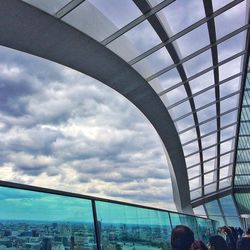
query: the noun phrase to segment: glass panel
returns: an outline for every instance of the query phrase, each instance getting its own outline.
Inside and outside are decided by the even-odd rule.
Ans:
[[[241,56],[234,59],[220,66],[219,67],[219,77],[220,81],[221,81],[234,75],[240,72],[241,70],[241,66],[242,56]]]
[[[225,129],[221,130],[221,135],[220,133],[221,138],[221,142],[222,141],[226,139],[231,137],[236,136],[236,125],[232,126],[231,126]]]
[[[175,33],[176,33],[191,25],[192,24],[197,21],[204,17],[205,17],[204,9],[202,1],[192,0],[187,1],[185,0],[180,0],[174,2],[165,8],[161,11],[158,13],[162,13],[166,18],[170,27],[174,34]],[[187,17],[186,13],[190,13]],[[169,27],[164,27],[167,28]]]
[[[189,81],[190,86],[193,94],[206,88],[214,84],[214,76],[213,71],[210,71],[198,77],[193,80]]]
[[[191,153],[195,152],[199,150],[198,143],[198,141],[195,141],[183,147],[184,155],[187,155]]]
[[[222,155],[220,158],[221,167],[222,165],[226,165],[232,162],[232,158],[231,160],[232,156],[232,154],[231,153],[227,153],[229,154]]]
[[[88,249],[96,249],[93,218],[91,201],[89,200],[71,197],[57,195],[10,188],[1,187],[1,202],[0,209],[1,229],[10,232],[8,237],[6,237],[4,241],[1,238],[1,249],[7,249],[7,247],[15,246],[15,249],[67,249],[71,248]]]
[[[220,179],[223,179],[231,175],[232,174],[230,170],[232,168],[228,166],[226,167],[225,167],[221,169],[220,170]]]
[[[235,185],[249,186],[250,184],[250,176],[235,176],[235,181],[234,179]]]
[[[229,3],[233,1],[234,0],[213,0],[212,2],[213,6],[213,10],[215,11],[219,9]]]
[[[221,98],[239,90],[240,90],[241,77],[238,77],[232,80],[228,81],[225,83],[221,85],[220,86],[220,98]]]
[[[124,0],[120,2],[116,0],[103,1],[101,0],[88,0],[91,4],[95,6],[105,17],[109,19],[110,22],[120,29],[141,15],[142,15],[141,11],[138,8],[134,3],[133,1],[129,0]]]
[[[208,221],[202,218],[197,218],[198,227],[199,233],[199,239],[200,239],[206,244],[208,244],[209,240],[212,235],[214,235],[214,231],[212,225],[212,223],[208,223]],[[202,208],[204,211],[203,205]],[[206,217],[206,215],[203,216]],[[205,211],[204,212],[205,214]]]
[[[200,177],[190,180],[189,181],[190,190],[196,189],[197,188],[201,186],[201,178]]]
[[[158,36],[152,27],[147,20],[146,20],[129,31],[106,46],[110,49],[125,60],[126,61],[128,61],[132,59],[153,47],[161,42],[160,38]]]
[[[204,124],[200,125],[200,131],[202,136],[205,135],[209,133],[217,130],[217,124],[215,119],[213,120],[211,120],[211,121]]]
[[[197,152],[197,154],[195,154],[185,158],[186,164],[187,166],[191,166],[195,164],[200,162],[200,156]]]
[[[227,224],[227,225],[235,227],[241,227],[241,226],[238,214],[234,203],[231,195],[227,196],[222,198],[220,198],[220,202],[222,206],[223,212],[226,218]]]
[[[221,189],[229,187],[232,185],[232,178],[226,178],[228,179],[220,180],[219,185],[219,189]]]
[[[176,41],[180,50],[182,57],[185,57],[190,54],[209,44],[209,37],[208,33],[207,24],[204,24],[195,29],[178,39]]]
[[[183,130],[192,127],[190,126],[194,126],[194,122],[193,115],[190,115],[176,122],[175,123],[176,126],[178,131],[182,131]]]
[[[198,198],[202,196],[202,190],[200,189],[193,191],[190,192],[191,200],[197,199]]]
[[[216,117],[216,106],[217,105],[213,104],[209,106],[208,107],[201,110],[197,112],[197,114],[199,122],[202,122],[213,117]]]
[[[195,235],[195,238],[197,238],[198,230],[197,225],[198,227],[198,225],[196,221],[195,217],[182,214],[172,213],[170,212],[171,223],[172,223],[173,228],[177,226],[178,225],[186,225],[191,229],[192,229]]]
[[[211,89],[199,95],[194,97],[194,100],[196,108],[199,108],[207,104],[215,101],[215,90],[213,89]]]
[[[76,8],[66,15],[62,20],[66,22],[87,34],[97,40],[101,41],[109,36],[121,28],[140,15],[142,14],[132,1],[128,0],[125,0],[120,3],[114,0],[106,2],[99,0],[88,0],[90,1],[85,1]]]
[[[239,94],[235,94],[237,95],[234,95],[220,102],[221,113],[225,112],[231,109],[238,107],[239,99]],[[231,115],[232,117],[232,112]]]
[[[201,139],[202,143],[202,147],[205,148],[211,145],[212,145],[216,144],[217,140],[217,133],[214,133]]]
[[[201,174],[200,167],[201,166],[197,166],[195,167],[194,167],[190,169],[186,170],[188,171],[188,177],[189,179],[197,176]]]
[[[205,185],[210,183],[214,181],[215,181],[215,177],[214,179],[216,172],[210,172],[212,173],[205,174],[204,177],[204,183]]]
[[[163,48],[159,50],[147,57],[137,63],[133,65],[133,68],[137,70],[142,76],[146,78],[150,76],[168,66],[173,63],[173,62],[166,48]]]
[[[221,154],[225,153],[233,149],[234,147],[235,140],[233,139],[231,140],[230,140],[220,144],[220,150]]]
[[[167,89],[175,85],[176,84],[181,82],[181,79],[178,72],[176,68],[174,68],[166,73],[154,79],[149,82],[150,84],[156,91],[158,93],[163,90]],[[155,86],[159,86],[157,91]]]
[[[164,0],[148,0],[148,1],[151,5],[153,7],[162,2]]]
[[[48,0],[42,0],[44,1],[38,0],[21,0],[40,9],[48,13],[53,15],[54,14],[68,3],[72,0],[52,0],[54,1]]]
[[[203,160],[205,161],[216,156],[216,154],[217,150],[216,152],[217,147],[216,146],[205,150],[203,150]]]
[[[218,52],[218,58],[219,62],[244,50],[246,37],[246,31],[244,31],[233,37],[221,43],[217,46]]]
[[[223,127],[231,124],[237,121],[237,116],[238,112],[237,110],[232,112],[231,112],[225,115],[221,116],[221,127]],[[224,130],[220,131],[223,133]],[[225,107],[226,109],[226,105],[224,105]],[[230,100],[230,99],[231,98],[227,99]]]
[[[246,7],[246,3],[245,1],[241,3],[223,13],[215,18],[216,31],[217,39],[218,39],[235,30],[238,28],[242,27],[245,23],[245,12],[247,8]]]
[[[250,214],[250,193],[235,193],[235,197],[238,207],[240,215],[241,214]]]
[[[207,172],[215,169],[215,161],[216,163],[215,159],[213,159],[211,160],[206,162],[205,161],[203,165],[204,169],[204,172]]]
[[[193,208],[194,213],[197,217],[198,216],[206,217],[206,213],[204,208],[202,204],[201,206],[200,206]],[[198,219],[200,219],[199,217]]]
[[[224,226],[225,225],[219,206],[217,200],[215,200],[213,201],[205,204],[205,205],[209,218],[216,220],[219,222],[220,226]]]
[[[183,144],[187,142],[197,138],[196,130],[194,129],[192,129],[184,133],[179,135],[182,145]]]
[[[183,85],[171,91],[166,93],[166,94],[168,101],[169,105],[171,105],[177,103],[177,102],[186,98],[187,98],[186,90],[185,89]],[[174,108],[176,108],[175,106]]]
[[[192,111],[191,110],[191,109],[189,101],[186,101],[180,104],[181,105],[176,106],[168,111],[170,112],[170,113],[174,120],[175,119],[176,119]]]
[[[205,195],[210,194],[216,191],[217,185],[217,183],[212,183],[204,187],[204,191]]]
[[[212,66],[212,58],[211,51],[209,50],[205,52],[204,52],[201,54],[184,63],[183,64],[186,71],[188,77],[192,76],[211,66]]]
[[[130,206],[96,201],[97,215],[97,220],[98,218],[101,234],[101,241],[102,249],[121,249],[156,249],[163,248],[170,249],[169,240],[171,233],[171,226],[168,213],[166,212],[159,211]]]

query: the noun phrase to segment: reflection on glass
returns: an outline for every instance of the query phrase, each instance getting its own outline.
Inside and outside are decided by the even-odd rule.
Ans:
[[[161,49],[152,54],[140,61],[133,65],[133,66],[142,76],[146,78],[152,75],[166,67],[173,63],[173,62],[166,48],[165,47]]]
[[[231,32],[244,25],[245,23],[245,12],[247,8],[246,7],[246,1],[243,1],[243,2],[230,9],[216,17],[215,18],[215,22],[217,39],[218,39],[227,34]]]
[[[171,233],[171,226],[168,213],[155,210],[146,209],[130,206],[116,204],[112,204],[105,202],[96,201],[97,214],[101,235],[101,244],[103,250],[116,249],[130,250],[135,249],[151,250],[170,249],[170,245],[169,241]]]
[[[6,234],[0,234],[0,240],[2,245],[8,248],[13,247],[16,249],[37,249],[41,250],[46,249],[96,249],[93,221],[91,201],[83,199],[43,193],[9,188],[1,187],[0,206],[0,214],[1,230]]]
[[[69,0],[52,0],[54,1],[48,0],[42,0],[44,1],[38,0],[23,0],[23,1],[28,3],[34,6],[43,10],[44,11],[49,13],[50,14],[54,14],[58,11],[68,3],[71,1]]]
[[[186,28],[204,17],[205,17],[204,6],[203,8],[203,3],[202,1],[192,0],[187,1],[185,0],[178,0],[180,1],[175,1],[158,13],[162,13],[166,18],[170,27],[174,34]],[[187,16],[186,13],[190,13]]]
[[[221,213],[218,202],[219,201],[215,200],[210,202],[205,204],[205,205],[209,218],[216,220],[219,222],[220,226],[224,226],[225,224],[224,220]]]
[[[152,27],[147,20],[146,20],[115,40],[110,43],[107,47],[124,59],[126,61],[132,60],[133,59],[137,56],[150,49],[161,42],[160,38],[158,36]]]
[[[205,46],[209,44],[209,37],[208,33],[207,24],[204,24],[202,25],[183,36],[176,41],[180,50],[182,57],[186,57],[187,55],[191,54]]]

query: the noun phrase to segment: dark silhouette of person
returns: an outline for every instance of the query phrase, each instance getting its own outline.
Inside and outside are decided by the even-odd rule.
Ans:
[[[177,225],[172,231],[171,238],[171,242],[172,250],[190,250],[190,248],[192,244],[194,241],[194,234],[192,230],[188,227],[184,225]]]
[[[242,236],[244,232],[240,226],[237,230],[238,232],[239,238],[242,238]]]
[[[246,235],[239,239],[237,243],[237,250],[249,250],[250,248],[250,228],[248,228],[247,232],[246,230]]]
[[[215,250],[229,250],[229,249],[226,242],[222,236],[216,235],[215,236],[211,236],[209,240],[209,241],[210,248],[208,249]]]

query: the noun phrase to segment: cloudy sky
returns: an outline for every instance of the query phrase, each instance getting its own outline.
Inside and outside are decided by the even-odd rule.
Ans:
[[[170,179],[163,149],[159,138],[152,126],[142,114],[125,98],[96,80],[60,65],[4,47],[0,47],[0,90],[0,142],[1,179],[16,182],[91,195],[129,201],[174,209]]]

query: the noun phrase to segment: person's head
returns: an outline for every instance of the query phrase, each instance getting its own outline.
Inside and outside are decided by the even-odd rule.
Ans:
[[[173,249],[185,250],[189,250],[191,246],[194,241],[194,234],[192,230],[186,226],[182,225],[178,225],[172,230],[171,239],[171,244]]]
[[[215,250],[228,250],[228,248],[226,242],[223,238],[224,237],[222,237],[218,235],[214,236],[211,236],[209,240],[210,249]]]
[[[194,241],[191,246],[190,250],[208,250],[207,246],[201,241]]]

